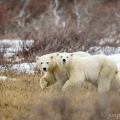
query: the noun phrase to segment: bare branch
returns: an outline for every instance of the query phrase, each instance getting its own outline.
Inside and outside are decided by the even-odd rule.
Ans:
[[[56,5],[53,11],[53,13],[55,17],[55,22],[56,26],[59,26],[60,17],[59,16],[57,13],[57,10],[59,6],[58,0],[55,0],[55,3]]]
[[[23,27],[25,27],[25,19],[29,17],[31,15],[29,14],[25,16],[25,9],[27,5],[28,7],[28,4],[32,1],[30,0],[26,0],[26,1],[22,8],[20,12],[17,16],[14,17],[12,21],[16,22],[18,25],[18,26]],[[16,10],[21,3],[18,3],[17,7],[15,8]]]
[[[115,16],[120,19],[120,14],[117,13],[115,9],[114,8]]]
[[[74,0],[74,10],[73,10],[77,17],[77,26],[79,27],[81,20],[80,22],[81,17],[79,13],[79,9],[77,4],[77,0]]]

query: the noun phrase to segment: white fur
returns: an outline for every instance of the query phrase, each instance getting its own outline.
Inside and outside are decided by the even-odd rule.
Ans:
[[[44,72],[44,76],[40,79],[40,85],[42,89],[43,89],[48,86],[54,84],[56,86],[63,86],[66,81],[67,79],[68,81],[68,77],[65,71],[58,66],[56,61],[57,53],[53,53],[45,55],[44,55],[40,57],[36,56],[36,63],[39,67],[42,73],[43,72]],[[89,53],[79,51],[79,52],[72,53],[78,56],[85,57],[83,56],[87,57],[85,56],[90,56],[90,54],[87,54]],[[44,70],[46,67],[46,71]]]
[[[86,52],[78,51],[79,52],[74,52],[73,54],[78,56],[81,57],[87,57],[92,55]]]
[[[108,57],[104,55],[97,55],[86,57],[79,57],[69,53],[60,53],[59,55],[58,53],[57,61],[58,65],[61,69],[65,70],[69,78],[66,82],[62,88],[63,91],[65,91],[73,86],[79,85],[80,87],[86,81],[91,83],[97,86],[99,92],[108,91],[110,87],[112,80],[114,80],[116,78],[118,80],[120,80],[120,75],[116,64],[113,60]]]

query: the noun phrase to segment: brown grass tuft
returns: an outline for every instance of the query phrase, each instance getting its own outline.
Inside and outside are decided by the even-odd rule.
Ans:
[[[106,94],[98,94],[94,88],[90,84],[86,84],[84,88],[82,89],[78,89],[70,92],[64,93],[62,93],[59,89],[52,87],[46,88],[45,90],[41,90],[39,83],[40,75],[38,74],[32,75],[24,74],[18,74],[20,75],[10,72],[12,73],[2,73],[2,75],[6,75],[7,74],[10,78],[14,77],[18,80],[12,80],[0,81],[0,92],[1,90],[0,97],[0,119],[3,120],[33,120],[38,120],[42,119],[47,120],[76,120],[80,119],[85,120],[107,119],[101,115],[105,113],[108,115],[113,113],[114,114],[118,114],[120,110],[118,106],[119,106],[119,102],[120,98],[119,95],[117,91],[113,91]]]

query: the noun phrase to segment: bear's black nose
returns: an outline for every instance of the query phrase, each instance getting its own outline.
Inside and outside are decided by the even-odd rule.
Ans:
[[[63,62],[66,62],[66,59],[63,59]]]
[[[43,68],[44,71],[46,71],[46,68]]]

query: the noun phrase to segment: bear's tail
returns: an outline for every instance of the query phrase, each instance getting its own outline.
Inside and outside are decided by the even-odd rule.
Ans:
[[[120,71],[117,71],[115,75],[116,85],[119,86],[120,89]]]

